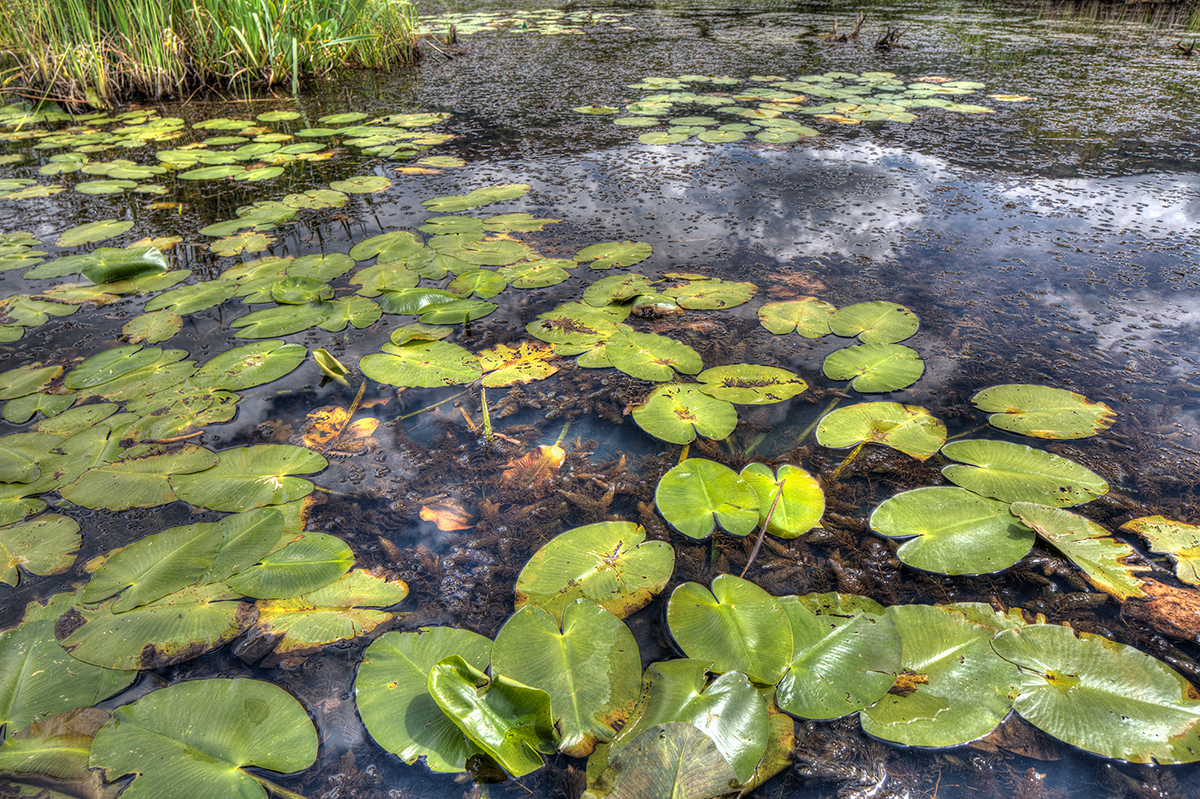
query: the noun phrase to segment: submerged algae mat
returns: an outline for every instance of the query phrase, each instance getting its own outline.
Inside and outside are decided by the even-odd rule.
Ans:
[[[650,790],[622,783],[615,765],[652,775],[686,764],[697,797],[771,776],[755,795],[1034,796],[1195,792],[1196,767],[1131,765],[1120,760],[1190,761],[1194,744],[1159,731],[1193,727],[1198,653],[1179,607],[1190,595],[1196,425],[1191,367],[1190,175],[1067,183],[969,171],[926,153],[930,130],[900,135],[889,123],[953,131],[956,119],[933,111],[924,122],[875,121],[796,144],[683,142],[644,147],[594,131],[566,145],[535,129],[520,160],[470,90],[455,104],[424,102],[444,90],[433,72],[421,93],[394,107],[267,107],[205,121],[163,112],[79,120],[9,113],[4,220],[3,518],[3,652],[71,689],[22,677],[5,690],[0,765],[29,796],[52,774],[54,791],[105,793],[89,766],[135,776],[125,794],[164,796],[185,768],[209,768],[218,794],[261,795],[260,779],[312,796],[561,795]],[[1078,734],[1104,726],[1088,710],[1134,690],[1097,684],[1120,663],[1165,711],[1118,706],[1145,737]],[[934,628],[969,651],[962,691],[962,671],[920,632]],[[835,656],[816,632],[825,617],[862,643]],[[194,736],[183,746],[181,716],[210,707]],[[985,521],[927,529],[929,512]],[[827,692],[815,691],[814,662],[835,668]],[[1124,200],[1125,216],[1104,222],[1105,200]],[[1044,710],[1062,686],[1083,700]],[[590,708],[563,710],[568,695],[586,696]],[[154,770],[127,753],[154,757],[173,752]],[[916,746],[970,746],[913,752],[874,739]],[[393,724],[411,712],[420,730]]]

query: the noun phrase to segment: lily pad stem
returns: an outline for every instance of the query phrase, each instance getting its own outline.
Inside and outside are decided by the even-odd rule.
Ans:
[[[756,558],[761,546],[780,497],[782,495],[783,481],[776,481],[777,491],[767,515],[764,520],[755,544],[744,568],[739,576],[744,578],[750,567]]]
[[[829,484],[836,483],[840,476],[857,455],[867,441],[864,440],[854,447],[846,457],[835,469],[829,477]]]
[[[566,422],[563,427],[558,437],[554,443],[554,446],[559,446],[566,436],[570,426],[570,422]]]
[[[481,403],[483,426],[485,439],[490,442],[493,438],[493,431],[486,399],[486,389],[481,387]]]
[[[430,405],[400,417],[399,420],[402,421],[438,407],[443,404],[462,396],[468,392],[464,391]]]
[[[257,781],[273,796],[280,797],[283,799],[307,799],[302,795],[287,789],[259,775],[250,773],[250,776]]]
[[[950,441],[974,434],[989,426],[985,423],[971,429],[947,438],[946,440]]]
[[[836,407],[843,397],[835,397],[826,407],[822,412],[817,415],[814,419],[804,430],[796,441],[796,447],[800,446],[807,437],[811,434],[821,419]]]
[[[681,463],[688,458],[689,451],[690,447],[690,442],[683,445],[681,451],[679,459],[680,463]]]

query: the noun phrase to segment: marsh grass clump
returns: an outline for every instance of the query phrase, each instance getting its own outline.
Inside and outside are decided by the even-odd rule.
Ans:
[[[254,85],[288,84],[296,91],[301,78],[322,74],[339,67],[384,68],[416,60],[416,8],[409,2],[330,0],[55,0],[15,0],[0,7],[0,55],[7,91],[32,98],[103,107],[131,97],[166,98],[203,88],[244,89]]]

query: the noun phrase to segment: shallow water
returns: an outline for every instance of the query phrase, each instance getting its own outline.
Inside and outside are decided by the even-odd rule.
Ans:
[[[926,407],[959,435],[982,423],[968,397],[985,386],[1012,381],[1066,387],[1113,406],[1120,421],[1102,436],[1046,447],[1084,463],[1108,480],[1118,500],[1088,505],[1087,513],[1110,528],[1150,512],[1193,522],[1200,451],[1198,308],[1199,116],[1191,97],[1200,62],[1177,55],[1174,42],[1188,39],[1182,15],[1120,6],[1033,8],[998,3],[869,5],[677,4],[661,9],[615,3],[594,8],[628,15],[580,35],[512,31],[465,35],[447,58],[431,50],[418,70],[320,82],[302,100],[202,101],[162,109],[163,116],[237,117],[295,106],[312,118],[339,111],[452,113],[437,129],[457,136],[431,153],[464,158],[467,166],[418,175],[397,172],[402,165],[347,149],[274,182],[190,184],[165,178],[166,196],[60,194],[19,204],[0,199],[0,234],[28,229],[49,246],[61,231],[94,218],[135,219],[122,241],[177,233],[173,264],[208,279],[249,254],[224,259],[208,251],[197,229],[231,217],[238,206],[366,173],[390,176],[393,186],[283,227],[270,255],[332,254],[378,232],[414,228],[430,215],[419,201],[499,183],[529,183],[529,195],[485,209],[564,219],[524,238],[552,258],[596,241],[650,241],[654,255],[631,270],[650,275],[682,270],[757,284],[756,301],[719,315],[696,312],[651,327],[697,348],[707,366],[750,360],[798,371],[815,389],[790,402],[751,410],[729,449],[692,449],[731,461],[802,457],[812,473],[830,474],[844,456],[798,439],[839,389],[820,372],[836,341],[773,336],[756,323],[760,302],[811,294],[839,306],[882,298],[905,304],[922,319],[913,345],[927,361],[922,380],[885,398]],[[637,503],[653,503],[653,486],[681,453],[641,432],[624,414],[650,387],[609,370],[576,370],[525,388],[503,409],[504,389],[488,393],[498,428],[519,443],[486,445],[462,420],[480,417],[477,391],[402,421],[397,419],[461,391],[368,386],[369,412],[385,421],[372,453],[335,460],[315,481],[324,490],[310,526],[346,539],[362,566],[387,565],[412,588],[397,630],[446,623],[493,636],[512,610],[512,587],[520,567],[555,531],[609,518],[638,520],[680,553],[674,583],[742,569],[749,545],[724,536],[715,547],[683,541]],[[882,603],[988,600],[1130,643],[1200,680],[1200,648],[1121,620],[1116,604],[1061,576],[1039,580],[1041,563],[992,578],[930,577],[899,566],[864,518],[887,495],[938,480],[935,469],[881,449],[858,458],[828,492],[827,531],[765,550],[751,576],[774,593],[836,590],[869,595]],[[621,105],[646,94],[626,87],[649,75],[800,75],[833,71],[936,75],[986,83],[986,92],[1031,96],[1027,103],[993,103],[996,114],[952,114],[926,108],[913,123],[818,124],[821,136],[785,145],[760,143],[642,145],[634,130],[570,110],[580,105]],[[1122,765],[1036,737],[1015,748],[1037,757],[964,747],[944,752],[906,751],[867,739],[851,721],[801,724],[797,764],[753,794],[766,797],[1193,796],[1200,790],[1200,769]],[[298,696],[316,722],[322,743],[317,766],[279,783],[312,797],[480,795],[473,783],[404,765],[369,739],[355,712],[352,680],[367,638],[270,669],[236,658],[229,647],[149,673],[106,708],[178,680],[237,675],[273,680]],[[323,382],[310,361],[278,382],[246,392],[234,422],[207,427],[197,442],[211,448],[287,440],[310,410],[351,401],[355,390]],[[87,559],[166,527],[217,518],[178,504],[121,513],[66,508],[84,527],[83,549],[71,572],[0,587],[0,625],[15,623],[24,605],[81,580]],[[122,325],[142,311],[142,297],[55,318],[1,349],[5,369],[39,360],[88,355],[118,344]],[[604,275],[583,268],[559,287],[501,295],[500,310],[455,337],[468,350],[523,339],[522,327]],[[529,497],[506,495],[498,474],[511,458],[557,437],[567,420],[570,455],[559,482]],[[199,360],[232,346],[230,322],[244,307],[235,299],[191,317],[169,343]],[[496,796],[578,796],[584,762],[559,756],[532,776],[482,789]],[[417,517],[421,505],[439,496],[498,499],[505,509],[465,532],[445,533]],[[333,335],[315,330],[287,337],[353,364],[388,340],[394,319]],[[672,656],[660,599],[632,618],[644,664]],[[844,30],[860,9],[867,15],[861,42],[831,45],[818,39],[837,17]],[[904,48],[880,54],[871,45],[887,24],[901,29]],[[19,270],[0,273],[0,297],[32,290]],[[184,202],[184,211],[148,209],[155,199]],[[1,177],[37,177],[26,167],[3,167]],[[0,422],[0,435],[28,429]]]

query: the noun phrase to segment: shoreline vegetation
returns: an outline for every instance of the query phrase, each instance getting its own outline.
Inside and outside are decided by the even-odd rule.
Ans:
[[[337,68],[388,68],[417,60],[417,11],[408,0],[10,0],[0,4],[0,93],[28,100],[50,100],[73,105],[105,107],[131,99],[181,99],[201,89],[244,90],[257,86],[289,85],[294,94],[302,79],[321,75]]]

